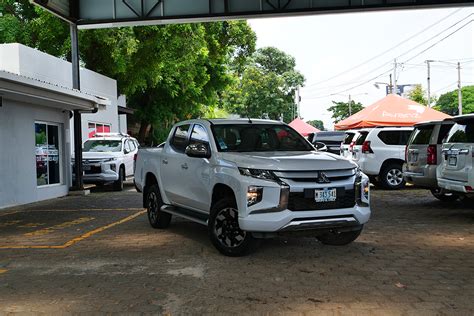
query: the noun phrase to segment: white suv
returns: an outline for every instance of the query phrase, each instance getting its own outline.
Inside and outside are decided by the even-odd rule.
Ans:
[[[452,127],[442,148],[442,161],[437,170],[437,178],[439,187],[444,191],[461,193],[470,196],[474,195],[474,172],[473,168],[474,164],[474,114],[469,115],[459,116],[453,119],[456,124]]]
[[[83,177],[84,183],[105,184],[113,183],[114,190],[119,191],[123,190],[123,181],[128,177],[132,177],[134,173],[135,161],[139,145],[137,140],[125,134],[117,133],[97,133],[94,137],[89,139],[84,143],[83,150],[83,167],[84,175]]]
[[[352,160],[358,164],[362,171],[370,177],[373,182],[377,180],[384,188],[391,189],[398,189],[404,187],[405,183],[402,170],[405,158],[405,148],[414,127],[377,127],[372,129],[363,129],[359,131],[352,150]]]

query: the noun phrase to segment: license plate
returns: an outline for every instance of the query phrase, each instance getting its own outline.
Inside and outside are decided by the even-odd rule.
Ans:
[[[335,188],[331,188],[333,189],[316,189],[315,192],[315,202],[320,203],[327,202],[331,202],[336,201],[337,197],[337,189]]]
[[[450,156],[448,159],[448,164],[451,166],[456,166],[457,164],[457,157],[455,156]]]
[[[86,171],[90,171],[91,170],[91,166],[89,165],[83,165],[83,170]]]

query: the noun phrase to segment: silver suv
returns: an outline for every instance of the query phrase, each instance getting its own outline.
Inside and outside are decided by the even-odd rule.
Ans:
[[[452,127],[442,148],[442,161],[437,171],[438,185],[444,190],[463,194],[474,195],[474,176],[473,163],[474,159],[473,155],[474,145],[474,114],[459,116],[453,119],[456,124]]]
[[[445,201],[450,201],[458,199],[459,195],[443,191],[438,186],[436,175],[437,166],[441,163],[442,157],[441,151],[443,140],[446,137],[454,123],[450,118],[442,121],[433,121],[420,123],[415,125],[415,129],[411,135],[406,148],[405,157],[405,163],[403,167],[404,179],[409,183],[424,188],[429,189],[433,195],[440,200]]]

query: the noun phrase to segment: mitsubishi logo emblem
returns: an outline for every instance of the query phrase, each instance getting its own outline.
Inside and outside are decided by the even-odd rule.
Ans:
[[[329,178],[328,178],[326,173],[322,172],[319,172],[319,175],[317,179],[317,183],[329,183],[331,182]]]

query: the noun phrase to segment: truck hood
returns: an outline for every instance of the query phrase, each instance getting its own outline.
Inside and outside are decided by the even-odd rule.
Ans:
[[[282,171],[329,170],[348,169],[357,168],[356,164],[340,156],[334,154],[312,151],[314,152],[265,152],[225,153],[221,153],[223,159],[236,163],[238,167],[256,169],[260,169],[278,171]]]
[[[122,153],[120,152],[83,152],[83,159],[98,159],[96,160],[103,159],[118,158],[122,156]]]

